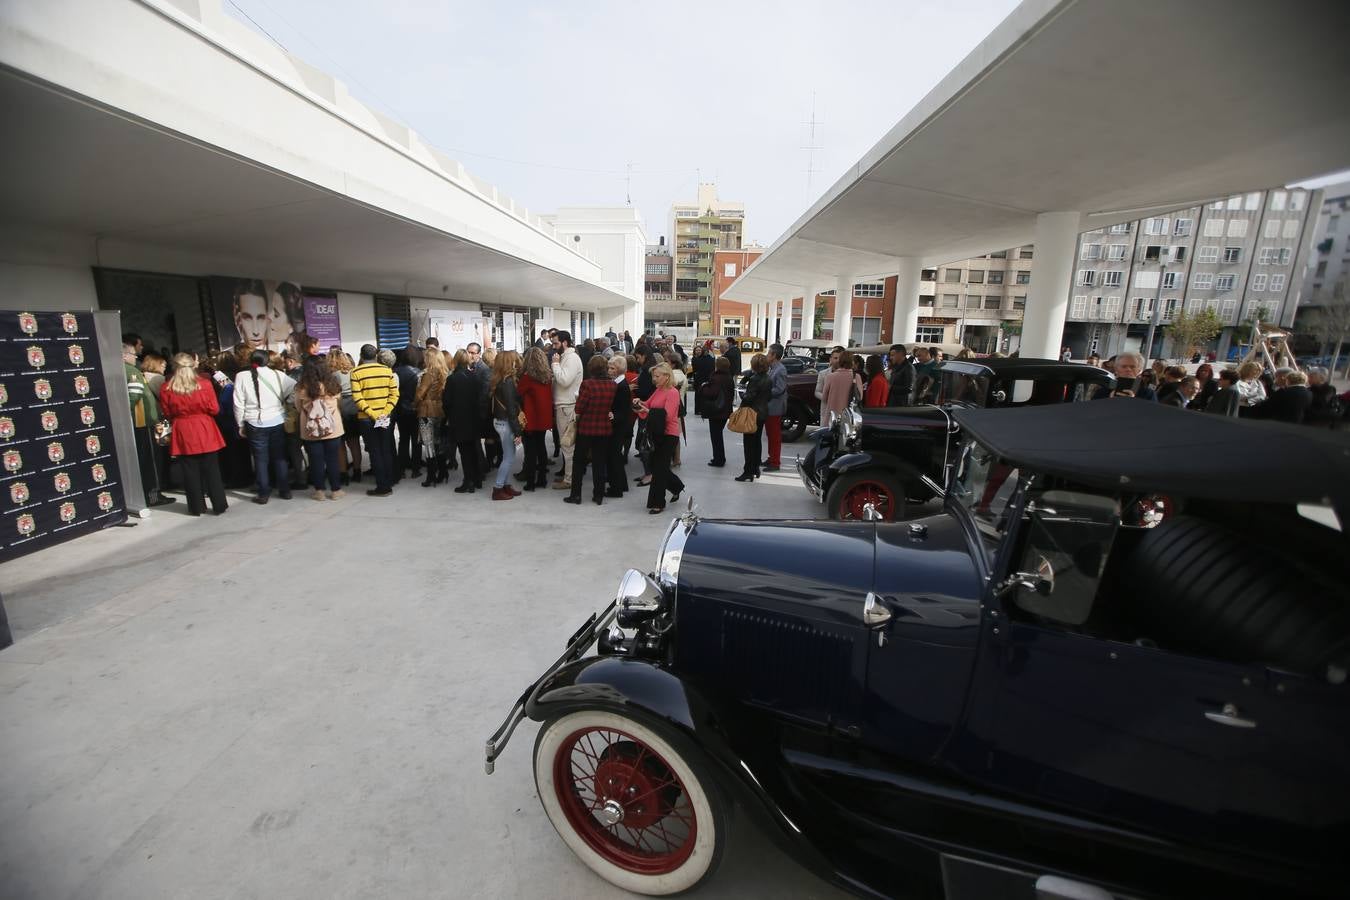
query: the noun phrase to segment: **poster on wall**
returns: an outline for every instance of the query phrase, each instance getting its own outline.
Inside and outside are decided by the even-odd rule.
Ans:
[[[296,348],[295,337],[306,330],[306,298],[298,282],[213,276],[210,280],[210,288],[219,341],[223,350],[241,343],[276,351]],[[332,300],[331,326],[337,331],[336,300]]]
[[[92,313],[2,311],[0,315],[0,562],[124,521],[127,517],[120,477]],[[114,399],[126,403],[124,392]]]
[[[331,346],[341,346],[341,334],[336,297],[329,295],[319,295],[305,294],[303,304],[303,328],[313,338],[319,341],[320,351],[327,351]]]
[[[431,311],[429,315],[429,335],[437,337],[443,350],[455,351],[464,348],[471,342],[476,342],[483,346],[491,345],[491,321],[484,317],[455,312]]]

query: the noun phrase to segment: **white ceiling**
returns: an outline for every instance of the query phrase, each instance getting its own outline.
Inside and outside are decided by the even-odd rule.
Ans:
[[[1085,230],[1212,198],[1288,183],[1350,167],[1350,57],[1343,44],[1350,31],[1350,2],[1314,0],[1284,6],[1264,0],[1027,0],[763,255],[724,295],[745,302],[800,296],[804,285],[833,288],[835,277],[893,274],[900,256],[914,256],[931,265],[1033,242],[1036,214],[1053,211],[1083,212]]]
[[[7,122],[4,166],[0,167],[0,218],[15,223],[98,237],[106,245],[152,245],[199,258],[229,259],[247,271],[179,273],[291,277],[302,271],[313,285],[338,289],[421,290],[465,301],[592,309],[624,305],[632,302],[601,287],[396,216],[76,98],[8,71],[0,73],[0,107]]]

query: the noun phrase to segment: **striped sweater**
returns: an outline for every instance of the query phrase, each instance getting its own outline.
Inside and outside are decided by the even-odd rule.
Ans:
[[[398,401],[399,395],[398,381],[391,369],[376,362],[368,362],[357,366],[350,373],[352,389],[352,396],[358,411],[358,419],[376,419],[392,414]]]

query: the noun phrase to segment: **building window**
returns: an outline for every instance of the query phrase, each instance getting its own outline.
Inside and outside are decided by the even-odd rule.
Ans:
[[[1241,256],[1241,247],[1225,247],[1223,253],[1223,263],[1230,264],[1239,263]]]
[[[1292,239],[1298,237],[1300,222],[1296,219],[1291,219],[1284,222],[1282,233],[1282,237],[1286,239]]]
[[[936,281],[937,273],[937,269],[923,269],[921,272],[921,281]]]
[[[1285,191],[1274,191],[1270,193],[1269,209],[1278,211],[1285,209],[1287,195]]]
[[[1199,314],[1203,307],[1203,301],[1198,299],[1188,299],[1185,304],[1185,311],[1188,316],[1194,316]]]
[[[1291,260],[1292,251],[1288,248],[1281,248],[1278,252],[1278,265],[1288,265]]]
[[[1120,261],[1125,259],[1127,249],[1125,244],[1112,244],[1107,246],[1106,258],[1109,260]]]
[[[1263,236],[1269,239],[1278,238],[1280,230],[1281,224],[1280,220],[1276,219],[1271,219],[1266,221]]]
[[[1018,270],[1016,273],[1016,284],[1021,285],[1026,285],[1030,283],[1031,274],[1029,270]]]
[[[1007,259],[1007,250],[1004,251],[996,251],[988,255],[990,259]]]
[[[1166,234],[1169,222],[1168,218],[1164,217],[1156,217],[1145,220],[1145,233],[1149,235],[1159,235]]]
[[[1263,273],[1253,275],[1250,287],[1253,292],[1260,292],[1266,289],[1268,275]]]
[[[1303,210],[1306,198],[1306,192],[1300,190],[1291,192],[1289,196],[1289,209],[1292,211],[1299,211]]]
[[[1013,310],[1024,310],[1026,303],[1026,295],[1017,295],[1013,297]]]
[[[1215,276],[1211,273],[1197,273],[1192,276],[1191,283],[1193,289],[1200,290],[1212,290]]]
[[[1278,257],[1278,248],[1272,247],[1261,247],[1258,252],[1258,260],[1259,264],[1266,265],[1274,264]]]
[[[1261,196],[1261,192],[1251,192],[1245,195],[1244,208],[1248,211],[1256,210],[1260,208]]]
[[[879,344],[881,340],[881,317],[852,317],[851,322],[851,334],[859,345],[866,346]]]
[[[965,299],[965,308],[970,309],[979,309],[981,306],[982,299],[980,295],[967,295]]]
[[[1274,322],[1278,306],[1278,301],[1263,301],[1257,305],[1259,315],[1262,321]]]
[[[1154,305],[1154,299],[1148,299],[1136,298],[1134,301],[1134,319],[1141,320],[1151,318]]]
[[[1203,231],[1203,235],[1207,237],[1219,237],[1224,235],[1225,220],[1216,218],[1210,218],[1205,221]]]
[[[1081,286],[1093,286],[1095,282],[1096,271],[1089,269],[1078,270],[1076,283]]]
[[[654,264],[647,264],[645,268],[647,275],[668,275],[670,271],[670,267],[668,263],[658,263]]]
[[[1144,260],[1147,262],[1157,262],[1161,259],[1162,245],[1147,245],[1145,249]]]
[[[934,295],[920,295],[919,304],[921,306],[933,307],[936,299]]]
[[[723,317],[721,320],[723,333],[728,336],[740,336],[743,324],[743,319],[736,317]]]
[[[1130,223],[1120,223],[1110,227],[1109,232],[1111,234],[1128,234],[1130,231]]]
[[[1101,245],[1096,243],[1083,243],[1080,247],[1080,258],[1084,260],[1098,260],[1101,256]]]
[[[1163,274],[1162,285],[1163,289],[1176,289],[1180,286],[1181,278],[1181,273],[1175,272],[1168,272]]]
[[[968,283],[975,284],[980,284],[985,282],[985,270],[969,270],[967,278]]]
[[[736,263],[732,262],[724,263],[724,277],[728,278],[732,278],[736,277]]]
[[[987,310],[997,310],[1001,308],[1002,300],[1001,296],[986,295],[983,299],[983,308]]]
[[[944,279],[945,283],[960,283],[962,279],[961,274],[962,270],[958,269],[947,268],[944,272]]]
[[[1173,236],[1190,236],[1192,227],[1192,219],[1186,218],[1175,218],[1173,226]]]
[[[1226,204],[1228,210],[1240,210],[1242,203],[1242,195],[1236,195],[1227,199]]]
[[[1214,289],[1218,292],[1225,292],[1232,291],[1234,287],[1236,276],[1233,274],[1219,274],[1215,280]]]
[[[1018,256],[1019,259],[1032,259],[1035,251],[1031,248],[1020,248]]]
[[[1209,264],[1216,263],[1219,255],[1219,248],[1216,246],[1202,246],[1198,248],[1196,261],[1200,263]]]
[[[942,308],[956,308],[958,305],[958,295],[954,294],[942,294]]]
[[[1102,285],[1106,287],[1117,287],[1121,285],[1123,272],[1119,271],[1105,271],[1103,274]]]
[[[1270,280],[1270,290],[1274,292],[1280,292],[1284,290],[1286,278],[1286,275],[1282,273],[1272,274]]]
[[[1237,300],[1225,300],[1222,302],[1220,316],[1226,321],[1232,321],[1235,315],[1237,307]]]
[[[1174,264],[1183,262],[1187,257],[1187,248],[1184,246],[1174,246],[1172,249],[1172,260]]]
[[[992,270],[988,272],[987,283],[993,285],[1000,285],[1004,283],[1004,272],[1000,271]]]
[[[917,326],[915,334],[915,339],[916,343],[927,345],[941,343],[945,340],[945,329],[941,326]]]
[[[1319,279],[1325,277],[1327,269],[1327,260],[1320,260],[1317,264],[1315,271],[1314,277]]]
[[[1245,237],[1248,230],[1248,219],[1233,219],[1228,222],[1227,233],[1228,237]]]
[[[1086,316],[1087,296],[1083,295],[1075,295],[1072,300],[1070,311],[1069,315],[1071,319],[1084,319]]]
[[[871,298],[880,298],[884,296],[884,283],[860,283],[853,286],[854,297]]]

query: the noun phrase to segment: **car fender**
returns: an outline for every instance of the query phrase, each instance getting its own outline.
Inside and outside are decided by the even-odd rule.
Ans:
[[[831,480],[847,473],[873,467],[882,468],[894,473],[901,482],[908,487],[922,486],[922,473],[909,463],[894,454],[878,451],[860,451],[841,455],[830,463]]]
[[[609,656],[586,657],[565,666],[549,676],[526,707],[526,714],[534,721],[545,722],[579,709],[609,709],[651,724],[664,725],[687,749],[704,754],[721,792],[754,818],[765,832],[794,857],[826,878],[837,881],[838,874],[826,859],[804,836],[797,822],[804,821],[807,814],[798,801],[799,795],[781,761],[759,751],[747,730],[744,707],[739,707],[739,716],[718,711],[699,691],[654,661]]]

